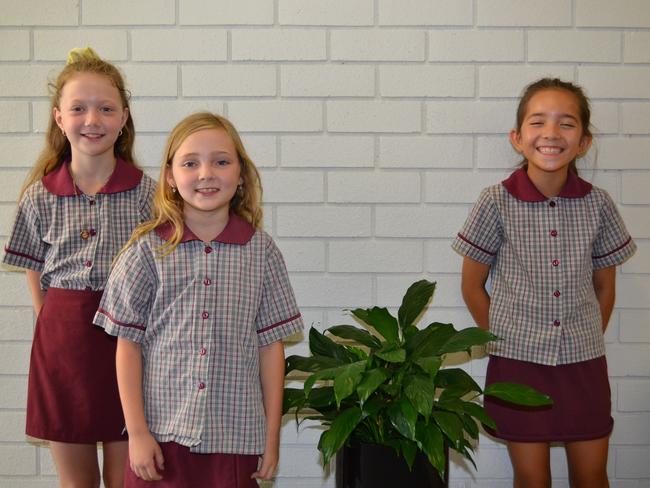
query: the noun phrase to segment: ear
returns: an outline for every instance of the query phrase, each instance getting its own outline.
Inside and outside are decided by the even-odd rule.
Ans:
[[[593,140],[592,136],[583,136],[580,142],[579,147],[578,156],[581,157],[589,150],[592,144]]]
[[[522,151],[521,137],[521,133],[516,129],[512,129],[509,134],[509,139],[512,145],[516,152],[521,153]]]
[[[130,116],[128,107],[124,107],[123,112],[121,124],[121,126],[123,129],[129,117]]]
[[[58,127],[62,129],[62,114],[59,108],[57,107],[53,107],[52,112],[53,117]]]
[[[172,174],[171,168],[168,166],[165,171],[165,179],[167,183],[168,183],[171,188],[176,187],[175,181]]]

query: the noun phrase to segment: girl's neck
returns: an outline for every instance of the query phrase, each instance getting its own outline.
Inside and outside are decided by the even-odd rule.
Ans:
[[[538,191],[548,198],[554,198],[560,193],[566,184],[568,176],[568,167],[561,170],[549,172],[542,171],[528,164],[527,175]]]
[[[116,163],[116,159],[113,154],[97,157],[81,157],[73,154],[71,161],[70,168],[71,176],[74,182],[81,191],[87,195],[95,195],[107,182],[115,169]]]
[[[229,208],[223,209],[226,211],[212,212],[202,212],[192,208],[188,209],[187,203],[185,204],[184,219],[185,223],[196,236],[204,242],[209,242],[221,233],[225,228],[229,220]]]

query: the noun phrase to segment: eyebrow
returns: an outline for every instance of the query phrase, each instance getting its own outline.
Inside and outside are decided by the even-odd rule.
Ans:
[[[215,151],[210,153],[211,158],[212,157],[220,155],[232,156],[229,152],[225,151]],[[179,158],[198,157],[200,153],[193,152],[188,153],[182,154],[178,156]]]
[[[527,118],[538,117],[548,116],[550,114],[546,113],[532,113],[534,114],[530,114]],[[559,118],[569,118],[578,121],[578,118],[570,114],[561,114],[560,113]]]

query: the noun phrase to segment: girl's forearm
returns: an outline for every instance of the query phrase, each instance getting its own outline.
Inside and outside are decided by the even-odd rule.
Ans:
[[[45,292],[41,289],[40,284],[41,273],[37,271],[27,269],[26,274],[27,282],[31,297],[34,310],[37,316],[39,314],[44,302]]]
[[[260,366],[260,375],[267,426],[267,446],[270,440],[273,444],[278,443],[281,420],[285,365],[284,350],[282,340],[259,348]]]
[[[126,339],[118,338],[116,357],[116,369],[119,392],[125,419],[127,430],[130,436],[134,436],[140,434],[149,432],[144,412],[144,406],[142,388],[142,356],[140,344],[130,341]]]

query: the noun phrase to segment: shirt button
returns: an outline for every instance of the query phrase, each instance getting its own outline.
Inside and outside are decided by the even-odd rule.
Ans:
[[[206,386],[205,383],[201,382],[198,385],[198,389],[201,390],[205,389]]]
[[[211,279],[207,278],[206,277],[203,281],[203,283],[206,287],[207,286],[211,285],[212,282]]]
[[[554,201],[550,201],[550,204],[549,202],[550,207],[554,207],[556,206],[556,202]]]
[[[559,297],[561,294],[562,293],[558,290],[557,290],[553,292],[554,297]]]
[[[553,325],[557,327],[560,326],[561,323],[560,320],[554,320]]]
[[[213,249],[211,248],[213,247],[207,246],[206,246],[204,250],[206,254],[207,254],[211,253]]]
[[[89,205],[95,205],[95,203],[96,203],[94,199],[90,199],[92,200],[89,200]]]
[[[91,267],[92,265],[92,261],[88,260],[83,264],[87,267]]]
[[[561,262],[557,259],[555,259],[552,261],[552,265],[555,267],[557,267],[560,263]]]
[[[557,230],[554,229],[550,231],[550,236],[555,237],[559,234],[558,233]]]
[[[89,232],[90,236],[95,236],[97,233],[95,229],[90,229]]]
[[[200,356],[205,356],[207,351],[206,350],[204,347],[201,347],[199,352],[200,354]]]
[[[202,316],[203,319],[205,319],[209,318],[209,313],[207,311],[203,311],[201,316]]]
[[[85,289],[85,291],[92,291],[92,287],[90,286],[86,286]]]

